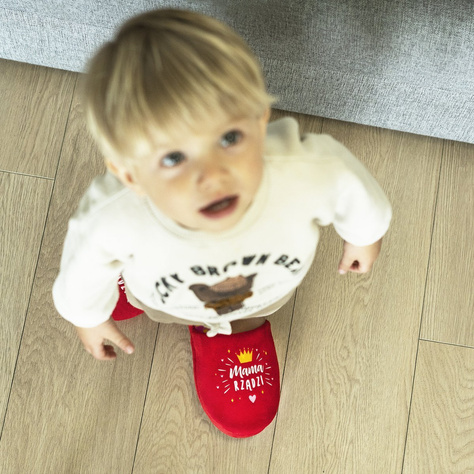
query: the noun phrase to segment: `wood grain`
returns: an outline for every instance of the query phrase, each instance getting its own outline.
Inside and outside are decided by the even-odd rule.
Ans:
[[[53,182],[30,177],[0,173],[0,186],[2,198],[0,202],[0,312],[2,320],[0,331],[1,358],[0,363],[0,427],[4,418],[24,324],[40,248]]]
[[[58,269],[67,222],[92,177],[104,170],[103,162],[86,131],[77,97],[70,108],[76,74],[0,60],[0,139],[3,145],[0,167],[12,172],[0,173],[0,307],[3,318],[1,328],[0,414],[5,421],[0,442],[0,472],[10,473],[161,473],[279,473],[296,472],[391,473],[474,472],[473,418],[474,350],[418,340],[423,312],[422,338],[474,347],[472,322],[473,282],[472,264],[473,146],[276,111],[271,118],[293,115],[306,131],[330,133],[345,144],[368,166],[387,192],[394,208],[394,220],[372,274],[340,277],[336,270],[343,245],[332,229],[324,229],[315,263],[293,302],[271,319],[282,373],[282,397],[278,418],[259,436],[241,441],[222,435],[204,415],[195,393],[188,333],[186,327],[158,326],[144,317],[121,324],[138,348],[135,355],[99,364],[84,352],[71,327],[54,312],[50,290]],[[16,172],[51,177],[56,180],[22,176]],[[53,183],[53,198],[48,212]]]
[[[371,274],[339,276],[336,267],[341,256],[342,243],[332,229],[325,229],[314,265],[298,292],[292,329],[270,472],[302,472],[393,473],[401,471],[413,374],[422,307],[441,151],[441,141],[328,120],[322,130],[345,144],[364,162],[386,191],[395,211],[391,228],[384,240],[382,253]]]
[[[86,131],[79,105],[75,103],[69,123],[36,277],[0,446],[0,472],[11,473],[91,473],[100,472],[131,473],[156,336],[157,325],[145,317],[121,323],[124,331],[135,342],[137,349],[133,356],[120,355],[115,362],[98,362],[83,350],[72,326],[57,315],[52,302],[51,293],[52,285],[57,272],[68,220],[91,178],[104,170],[103,162]]]
[[[2,143],[2,153],[0,157],[0,170],[53,178],[55,174],[62,144],[76,77],[74,73],[56,70],[43,67],[22,64],[0,59],[0,143]]]
[[[474,229],[474,145],[448,142],[445,149],[433,238],[425,310],[421,337],[424,339],[474,347],[474,247],[473,243]]]
[[[471,349],[421,341],[418,358],[406,452],[403,474],[460,473],[474,473],[474,353]]]

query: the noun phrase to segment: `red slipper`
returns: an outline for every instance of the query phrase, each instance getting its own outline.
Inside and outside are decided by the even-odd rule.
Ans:
[[[143,313],[143,310],[135,307],[129,303],[126,294],[125,289],[125,285],[121,276],[118,281],[119,293],[119,299],[113,312],[111,316],[113,320],[118,321],[129,319],[133,318]]]
[[[211,338],[194,327],[189,327],[192,347],[195,384],[202,407],[215,426],[227,435],[238,438],[243,438],[256,435],[269,425],[277,413],[280,396],[280,382],[278,361],[269,322],[267,320],[261,327],[247,332],[228,335],[219,334]]]

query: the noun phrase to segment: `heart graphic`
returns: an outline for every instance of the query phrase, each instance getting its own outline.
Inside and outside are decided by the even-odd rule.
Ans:
[[[253,396],[249,396],[249,400],[253,403],[255,403],[256,399],[256,395],[251,395]]]

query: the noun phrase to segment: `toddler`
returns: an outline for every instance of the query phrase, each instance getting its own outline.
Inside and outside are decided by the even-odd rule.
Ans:
[[[227,26],[207,16],[180,10],[159,10],[143,14],[126,22],[112,41],[104,45],[90,62],[84,85],[87,123],[105,158],[108,172],[93,181],[70,222],[59,273],[52,292],[58,312],[75,326],[85,349],[100,361],[117,357],[111,342],[130,355],[135,348],[111,316],[121,293],[117,281],[122,277],[129,304],[158,322],[187,324],[190,332],[196,389],[204,411],[220,430],[233,437],[254,436],[273,420],[279,404],[279,368],[268,317],[287,302],[310,268],[319,238],[319,226],[333,225],[345,243],[339,273],[369,271],[378,255],[391,218],[391,207],[379,185],[347,149],[327,135],[300,134],[296,120],[286,118],[267,125],[272,98],[266,91],[259,64],[243,40]]]

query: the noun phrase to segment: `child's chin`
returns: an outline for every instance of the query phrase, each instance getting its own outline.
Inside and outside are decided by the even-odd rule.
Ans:
[[[228,231],[235,227],[240,221],[242,217],[236,213],[235,214],[219,219],[207,219],[201,220],[202,224],[200,230],[214,233]]]

